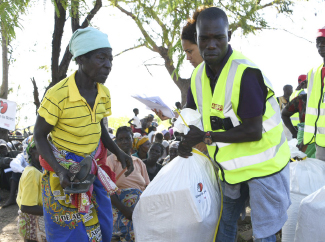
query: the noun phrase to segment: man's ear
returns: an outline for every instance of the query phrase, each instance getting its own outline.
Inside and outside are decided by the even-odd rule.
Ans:
[[[232,33],[233,32],[229,30],[228,33],[228,42],[230,42]]]
[[[197,45],[197,32],[195,32],[194,35],[195,41]]]

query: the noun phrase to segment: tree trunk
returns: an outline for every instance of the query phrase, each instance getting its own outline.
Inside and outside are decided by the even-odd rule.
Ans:
[[[59,64],[59,60],[61,49],[61,45],[64,27],[66,19],[66,10],[63,5],[62,6],[61,0],[55,0],[57,6],[57,10],[59,14],[59,17],[56,11],[54,11],[55,22],[53,35],[52,44],[52,59],[51,63],[52,77],[51,83],[49,87],[53,86],[54,85],[60,81]]]
[[[6,36],[3,29],[1,30],[2,48],[2,83],[0,93],[0,98],[7,99],[8,97],[8,74],[9,70],[8,55],[8,44],[5,36]]]
[[[8,97],[8,74],[9,70],[8,55],[8,47],[5,35],[3,28],[1,29],[2,49],[2,83],[0,91],[0,98],[7,99]],[[3,139],[8,142],[8,130],[6,129],[0,128],[0,139]]]

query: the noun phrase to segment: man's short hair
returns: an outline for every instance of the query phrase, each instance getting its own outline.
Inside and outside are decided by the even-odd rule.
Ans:
[[[222,9],[215,7],[211,7],[202,11],[199,15],[197,21],[197,23],[202,20],[213,20],[218,19],[220,18],[224,20],[224,21],[227,25],[227,27],[229,27],[229,23],[228,18],[226,14]]]
[[[136,108],[134,108],[133,111],[134,112],[138,111],[138,109]]]
[[[285,85],[283,88],[283,90],[284,90],[288,88],[294,88],[292,86],[288,84],[289,85]]]
[[[129,132],[132,138],[133,138],[133,133],[131,128],[126,126],[122,126],[118,128],[116,132],[116,139],[120,133],[123,132]]]
[[[159,140],[163,140],[164,137],[162,133],[161,132],[157,132],[159,133],[156,133],[155,138]]]

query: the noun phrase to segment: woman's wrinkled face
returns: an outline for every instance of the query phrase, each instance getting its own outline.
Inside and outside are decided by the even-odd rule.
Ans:
[[[203,60],[199,52],[199,49],[197,45],[195,44],[194,44],[188,40],[182,40],[182,47],[183,49],[186,54],[187,60],[189,60],[191,64],[195,67],[197,67]]]

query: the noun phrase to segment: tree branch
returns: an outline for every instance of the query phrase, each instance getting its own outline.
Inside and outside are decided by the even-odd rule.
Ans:
[[[36,107],[36,116],[37,114],[37,110],[39,109],[40,105],[39,97],[38,88],[36,84],[36,82],[34,78],[35,77],[31,78],[30,78],[33,85],[34,91],[33,90],[34,99],[34,103]]]
[[[79,17],[79,1],[77,0],[72,0],[71,3],[71,22],[72,32],[74,32],[78,29],[80,28]]]
[[[83,22],[81,26],[81,28],[85,28],[88,27],[90,22],[102,6],[102,0],[96,0],[95,4],[93,8],[89,13],[86,18]]]
[[[151,37],[149,35],[144,28],[142,24],[139,20],[133,13],[126,10],[119,5],[118,4],[116,0],[115,3],[115,7],[117,7],[120,11],[124,13],[128,16],[132,18],[136,23],[141,32],[146,40],[152,47],[152,48],[155,52],[159,52],[158,47]]]
[[[145,44],[139,44],[139,45],[126,49],[118,53],[119,54],[114,55],[114,57],[116,57],[128,51],[132,50],[145,46]]]
[[[62,6],[61,0],[55,0],[56,7],[56,11],[54,12],[55,18],[55,23],[53,35],[52,46],[52,60],[51,64],[52,76],[52,83],[55,84],[59,81],[59,60],[61,47],[61,43],[63,34],[63,31],[66,19],[66,10],[63,5]]]

